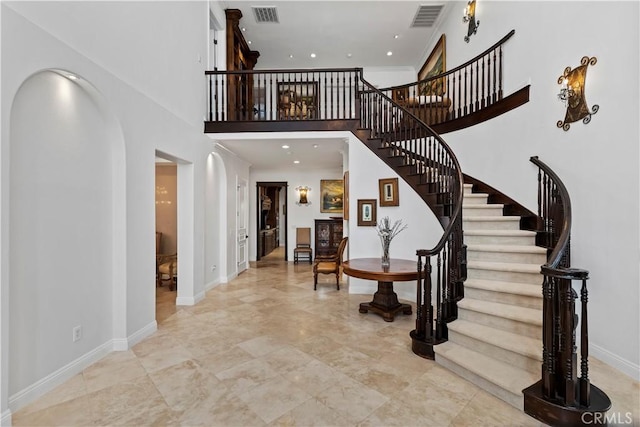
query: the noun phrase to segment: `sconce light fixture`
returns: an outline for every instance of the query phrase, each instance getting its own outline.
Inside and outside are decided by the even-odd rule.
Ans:
[[[310,187],[306,186],[299,186],[294,189],[298,192],[298,201],[296,201],[296,204],[300,206],[301,205],[307,206],[311,204],[311,203],[308,199],[308,193],[311,189]]]
[[[592,57],[584,56],[581,60],[581,65],[572,70],[571,67],[566,67],[563,74],[558,79],[558,83],[561,87],[558,97],[566,106],[566,112],[565,119],[557,121],[557,127],[562,129],[568,131],[571,123],[582,120],[584,124],[588,124],[591,120],[591,116],[599,111],[599,106],[594,104],[590,111],[585,98],[585,86],[587,67],[590,65],[595,65],[597,61],[596,57]]]
[[[480,21],[475,19],[476,7],[476,0],[468,1],[467,5],[464,10],[463,23],[469,23],[468,27],[467,34],[464,38],[464,41],[468,43],[471,35],[475,34],[480,23]]]

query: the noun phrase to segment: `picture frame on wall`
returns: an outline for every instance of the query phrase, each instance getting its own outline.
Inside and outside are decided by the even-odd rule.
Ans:
[[[443,73],[446,71],[446,38],[443,33],[418,73],[418,82]],[[423,83],[419,83],[419,95],[443,96],[446,91],[446,78],[440,78]]]
[[[321,180],[320,187],[320,211],[323,213],[334,213],[341,214],[343,213],[344,199],[344,184],[342,179],[337,180]]]
[[[399,206],[398,182],[398,178],[391,178],[387,179],[379,179],[379,203],[381,207],[388,206]]]
[[[377,215],[376,211],[377,201],[376,199],[359,199],[357,204],[358,206],[358,226],[377,226]]]
[[[343,182],[344,194],[343,211],[343,216],[344,220],[349,220],[349,171],[344,171]]]

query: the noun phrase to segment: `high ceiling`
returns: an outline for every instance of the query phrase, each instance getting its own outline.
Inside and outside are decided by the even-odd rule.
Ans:
[[[313,0],[274,1],[222,0],[223,8],[240,9],[243,16],[239,25],[246,29],[244,33],[246,41],[251,41],[251,49],[261,52],[256,68],[263,69],[292,68],[369,67],[410,66],[416,68],[423,62],[428,49],[435,41],[433,29],[456,3],[447,1],[361,0],[352,1],[334,0],[317,1]],[[420,6],[436,6],[429,11],[436,12],[435,21],[430,27],[411,27]],[[274,7],[279,22],[257,22],[253,7]],[[316,58],[310,58],[312,53],[316,54]]]
[[[261,53],[255,69],[292,69],[376,67],[408,67],[419,68],[440,34],[435,34],[433,29],[456,5],[462,10],[465,3],[448,1],[360,0],[347,1],[343,0],[294,0],[282,1],[220,0],[224,9],[240,9],[243,16],[240,22],[246,40],[251,42],[251,49]],[[322,169],[341,168],[343,159],[341,151],[345,149],[343,138],[302,139],[298,138],[286,141],[270,139],[243,139],[240,137],[226,140],[222,144],[250,163],[254,169]],[[267,8],[274,7],[279,23],[257,22],[253,7]],[[433,21],[429,27],[411,27],[419,10]],[[290,149],[280,148],[284,144],[289,144]],[[300,164],[294,164],[293,160],[299,160]]]

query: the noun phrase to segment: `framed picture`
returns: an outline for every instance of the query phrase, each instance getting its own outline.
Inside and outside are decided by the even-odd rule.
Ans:
[[[387,179],[379,179],[379,203],[381,207],[386,206],[399,206],[398,182],[398,178],[391,178]]]
[[[278,119],[283,120],[306,120],[318,118],[318,82],[277,82],[278,102]]]
[[[321,180],[320,185],[320,211],[324,213],[343,213],[344,197],[344,189],[343,180]]]
[[[440,38],[424,64],[421,68],[417,76],[419,81],[444,73],[446,70],[446,56],[445,33]],[[419,83],[419,95],[431,95],[442,96],[446,91],[446,79],[444,78],[432,80],[424,83]]]
[[[376,206],[377,202],[376,199],[359,199],[357,204],[358,206],[358,226],[377,226],[376,211]]]
[[[344,193],[343,214],[343,219],[345,220],[349,220],[349,171],[345,171],[344,174],[343,181]]]

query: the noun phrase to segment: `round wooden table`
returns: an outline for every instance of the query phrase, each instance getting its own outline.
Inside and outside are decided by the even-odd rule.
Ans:
[[[391,259],[389,268],[382,268],[380,258],[355,258],[343,263],[344,273],[349,276],[358,278],[378,281],[378,289],[371,302],[360,304],[359,313],[367,313],[369,310],[382,316],[385,321],[392,322],[398,312],[409,315],[413,313],[410,305],[399,303],[397,296],[393,289],[393,281],[408,281],[417,280],[418,275],[417,268],[417,262],[403,259]]]

